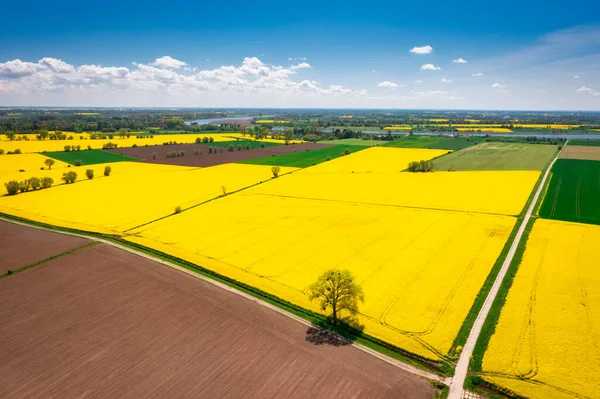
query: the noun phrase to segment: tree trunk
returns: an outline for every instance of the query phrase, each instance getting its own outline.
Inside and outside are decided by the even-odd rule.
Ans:
[[[333,308],[333,325],[336,326],[337,324],[337,310],[335,305]]]

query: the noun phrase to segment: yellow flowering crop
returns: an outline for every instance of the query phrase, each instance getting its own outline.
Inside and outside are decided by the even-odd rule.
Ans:
[[[0,155],[0,182],[6,181],[6,176],[21,173],[19,170],[23,170],[26,172],[33,171],[39,174],[41,166],[47,169],[47,167],[44,162],[48,157],[38,154],[12,154],[10,155]],[[67,167],[67,164],[59,160],[55,160],[55,163],[52,167],[52,169],[57,168]]]
[[[365,332],[417,354],[434,360],[447,353],[482,284],[500,252],[515,222],[513,217],[415,209],[261,195],[257,193],[258,186],[134,230],[128,240],[171,254],[258,288],[313,311],[320,311],[317,305],[308,301],[305,291],[325,270],[333,267],[351,270],[365,292],[366,301],[360,308],[360,323],[365,325]],[[263,185],[271,185],[279,178]]]
[[[222,185],[229,193],[259,182],[272,179],[271,166],[228,164],[205,168],[197,168],[129,162],[119,162],[111,165],[116,174],[106,177],[102,176],[105,164],[92,166],[96,176],[93,180],[61,185],[44,190],[0,197],[0,212],[6,213],[49,224],[90,231],[118,234],[125,230],[173,213],[176,207],[180,206],[184,209],[222,195]],[[61,175],[54,177],[55,184],[61,183],[60,178],[65,170],[75,170],[80,180],[85,178],[85,171],[88,167],[72,168],[57,170]],[[281,168],[281,175],[295,168]]]
[[[507,128],[493,127],[461,127],[463,128],[458,128],[456,129],[460,132],[478,132],[476,131],[480,130],[483,132],[506,133],[512,133],[513,131]]]
[[[368,149],[305,169],[255,188],[256,193],[272,196],[286,196],[333,201],[413,207],[513,215],[519,214],[539,176],[540,171],[494,171],[417,173],[399,172],[413,160],[428,159],[449,151],[413,149],[373,147]]]
[[[550,399],[555,398],[597,398],[600,391],[600,277],[598,269],[600,262],[600,226],[537,219],[531,234],[522,260],[483,361],[484,378],[526,397]]]
[[[0,142],[0,148],[7,152],[19,149],[24,153],[32,153],[48,151],[63,151],[66,145],[72,146],[80,145],[82,149],[87,149],[89,145],[94,149],[101,149],[106,144],[110,142],[118,145],[119,148],[128,147],[132,147],[134,144],[138,146],[153,145],[161,145],[165,142],[170,141],[175,141],[178,143],[194,143],[196,138],[213,137],[214,141],[229,141],[242,136],[238,133],[210,134],[180,134],[156,135],[152,138],[136,138],[135,134],[127,138],[121,138],[116,132],[113,139],[100,139],[92,140],[88,138],[83,139],[79,139],[79,134],[73,133],[74,140],[24,140],[6,141]]]

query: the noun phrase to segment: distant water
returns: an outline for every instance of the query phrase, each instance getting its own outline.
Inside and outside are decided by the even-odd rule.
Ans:
[[[189,121],[185,122],[186,125],[190,125],[195,122],[199,124],[200,125],[204,125],[212,123],[216,123],[226,121],[241,121],[250,120],[256,117],[254,116],[250,116],[246,117],[235,117],[215,118],[201,119]],[[267,116],[256,116],[259,117],[264,118]]]
[[[496,137],[525,137],[548,138],[583,139],[600,139],[600,134],[563,134],[537,133],[533,132],[531,133],[489,133],[489,136]],[[451,133],[429,132],[415,132],[414,135],[429,136],[448,135]],[[462,136],[478,136],[483,137],[488,135],[488,133],[484,133],[458,132]],[[369,134],[377,134],[382,135],[387,134],[387,131],[377,130],[365,130],[362,132]],[[397,131],[392,131],[391,135],[407,135],[409,132]],[[327,129],[323,132],[330,132],[333,130]]]

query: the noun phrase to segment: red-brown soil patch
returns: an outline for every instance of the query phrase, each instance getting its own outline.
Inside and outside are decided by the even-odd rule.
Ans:
[[[433,388],[429,383],[350,346],[314,345],[306,340],[307,327],[261,305],[198,279],[118,249],[104,245],[96,245],[0,280],[0,376],[0,397],[11,398],[85,397],[104,398],[223,398],[349,398],[433,398]]]
[[[208,154],[209,145],[197,144],[191,144],[163,145],[143,147],[122,148],[111,150],[110,151],[137,158],[143,162],[189,166],[196,166],[205,167],[228,163],[233,163],[252,159],[318,149],[332,146],[328,144],[301,143],[299,144],[282,145],[229,152],[225,147],[223,153],[212,154]],[[167,158],[167,153],[173,151],[185,151],[185,157]],[[196,149],[202,151],[202,155],[193,155]],[[156,159],[153,159],[153,153],[156,153]]]
[[[37,262],[82,246],[90,242],[85,239],[52,232],[44,231],[8,222],[0,221],[0,275],[4,274],[9,270],[14,270],[31,265]]]

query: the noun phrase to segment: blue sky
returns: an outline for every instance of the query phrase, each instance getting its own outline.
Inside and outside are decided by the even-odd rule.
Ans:
[[[428,2],[296,2],[117,2],[53,1],[12,2],[4,5],[0,31],[0,105],[130,106],[303,107],[531,109],[600,109],[600,4],[592,0],[554,1],[452,2],[435,0]]]

